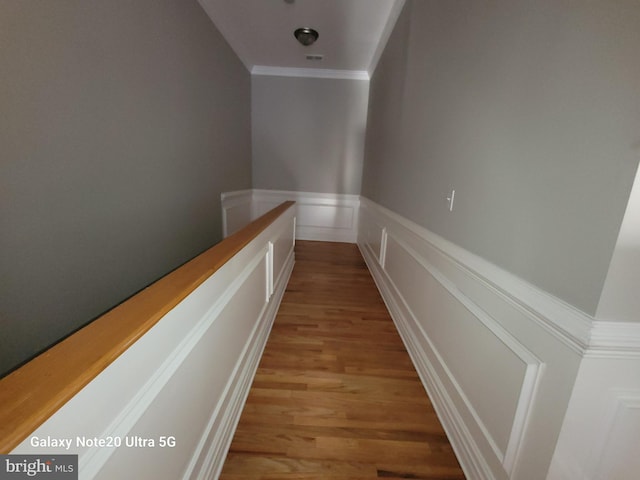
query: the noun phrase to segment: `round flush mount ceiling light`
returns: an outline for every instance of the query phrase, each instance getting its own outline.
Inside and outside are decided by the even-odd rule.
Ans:
[[[319,35],[317,31],[311,28],[303,27],[304,28],[299,28],[294,31],[294,36],[302,45],[307,46],[311,45],[318,39]]]

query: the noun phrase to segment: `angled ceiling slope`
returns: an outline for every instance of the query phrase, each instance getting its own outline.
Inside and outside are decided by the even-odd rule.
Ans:
[[[198,0],[209,16],[250,72],[254,74],[330,78],[369,79],[406,0]],[[295,40],[293,33],[297,27],[310,27],[319,31],[319,39],[313,45],[305,47]],[[308,60],[307,55],[322,56],[321,60]]]

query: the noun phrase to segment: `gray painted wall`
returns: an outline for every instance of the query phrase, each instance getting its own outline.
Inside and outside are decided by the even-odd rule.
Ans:
[[[362,194],[527,280],[588,313],[595,313],[637,166],[640,141],[640,64],[637,60],[640,41],[640,4],[632,0],[577,2],[566,0],[476,2],[443,0],[425,2],[409,0],[372,78]],[[453,187],[456,191],[454,211],[449,213],[445,198]]]
[[[368,96],[368,82],[359,80],[306,78],[252,75],[252,138],[253,188],[348,194],[360,194]]]
[[[250,76],[196,1],[170,0],[76,0],[9,0],[0,2],[0,144],[3,148],[0,166],[0,373],[28,358],[220,240],[221,236],[220,192],[251,187],[250,128]]]

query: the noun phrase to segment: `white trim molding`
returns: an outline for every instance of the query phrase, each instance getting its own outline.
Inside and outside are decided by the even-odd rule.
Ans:
[[[585,353],[585,357],[615,358],[620,357],[625,357],[640,358],[640,322],[624,322],[594,321],[590,339],[589,345]]]
[[[458,268],[477,276],[488,287],[505,296],[524,310],[537,322],[558,339],[577,352],[582,354],[590,343],[593,318],[578,309],[482,258],[431,232],[425,228],[362,196],[361,202],[375,209],[398,225],[427,242],[455,263]]]
[[[316,78],[337,79],[352,80],[369,81],[369,75],[367,71],[347,70],[340,70],[313,68],[277,67],[256,65],[251,68],[251,75],[265,75],[272,76],[293,77]]]

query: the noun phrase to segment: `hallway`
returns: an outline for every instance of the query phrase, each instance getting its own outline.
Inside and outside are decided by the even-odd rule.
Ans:
[[[436,479],[464,479],[463,475],[451,447],[356,244],[298,241],[295,248],[296,263],[259,366],[222,472],[221,479],[341,479],[390,478]]]

